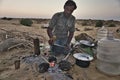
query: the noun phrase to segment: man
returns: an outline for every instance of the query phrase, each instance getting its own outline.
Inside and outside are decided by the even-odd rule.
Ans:
[[[64,5],[64,11],[62,12],[55,13],[50,21],[47,31],[49,38],[50,38],[49,43],[51,45],[51,49],[53,53],[57,54],[64,53],[62,54],[67,54],[69,52],[69,48],[68,48],[73,37],[75,29],[75,18],[72,14],[73,12],[77,7],[75,2],[71,0],[68,0]],[[64,47],[59,48],[61,47],[54,47],[55,44],[63,46],[66,46],[63,48]]]

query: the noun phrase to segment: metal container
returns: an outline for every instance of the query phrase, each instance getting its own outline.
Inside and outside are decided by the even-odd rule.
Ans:
[[[76,65],[81,66],[79,67],[85,68],[89,67],[91,60],[93,60],[93,57],[85,53],[76,53],[73,55],[76,60]]]

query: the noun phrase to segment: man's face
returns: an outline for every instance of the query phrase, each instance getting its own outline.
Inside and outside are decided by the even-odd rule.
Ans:
[[[74,10],[74,6],[65,6],[64,8],[64,12],[66,16],[70,16]]]

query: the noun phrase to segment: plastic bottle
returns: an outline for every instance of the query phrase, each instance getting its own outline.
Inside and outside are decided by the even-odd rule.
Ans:
[[[118,39],[114,38],[114,37],[112,32],[108,32],[108,33],[107,37],[102,39],[99,41],[98,40],[97,55],[97,61],[96,65],[98,69],[99,70],[104,73],[111,75],[120,75],[120,39]]]
[[[108,30],[104,27],[106,26],[102,26],[102,28],[98,29],[97,34],[97,41],[98,41],[103,38],[106,38],[107,36]]]

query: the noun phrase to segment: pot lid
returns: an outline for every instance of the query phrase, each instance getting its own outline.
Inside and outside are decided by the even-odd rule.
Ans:
[[[93,57],[88,54],[84,53],[76,53],[73,55],[76,59],[85,61],[89,61],[93,60]]]
[[[95,46],[95,44],[90,42],[91,41],[85,40],[80,40],[80,44],[83,44],[87,46],[92,46],[90,47]]]

